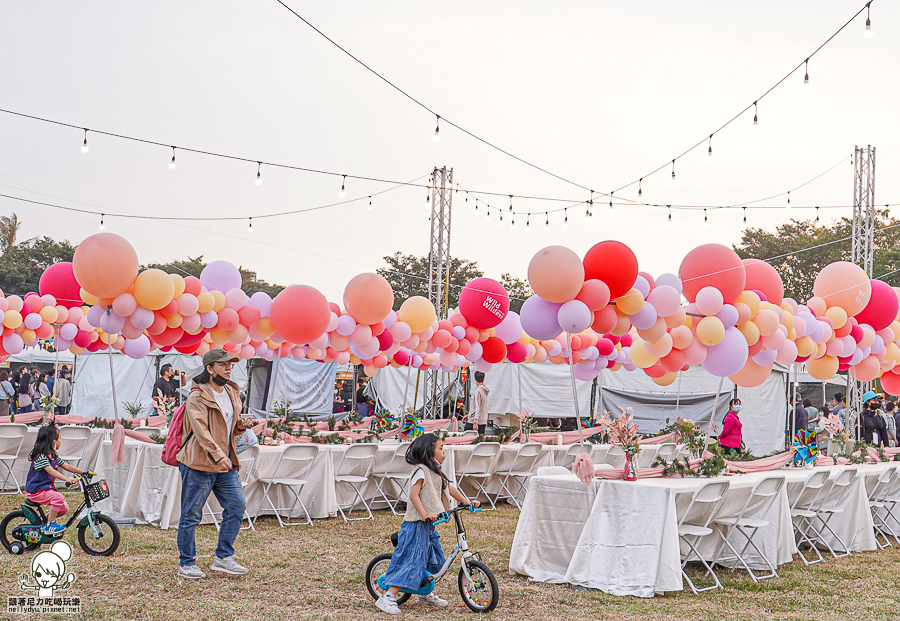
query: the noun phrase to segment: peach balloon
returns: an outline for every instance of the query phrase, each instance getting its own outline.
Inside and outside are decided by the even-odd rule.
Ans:
[[[652,366],[658,362],[658,359],[649,353],[646,349],[646,343],[642,340],[637,340],[631,345],[630,352],[631,360],[638,368],[646,369]]]
[[[358,323],[370,325],[381,321],[387,317],[391,310],[394,302],[394,295],[390,283],[383,277],[374,273],[364,273],[356,276],[348,282],[344,290],[343,301],[344,307],[349,315],[353,317]]]
[[[644,299],[642,294],[637,288],[632,288],[627,293],[616,300],[615,303],[616,308],[622,313],[626,315],[633,315],[639,312],[644,307]]]
[[[669,333],[665,333],[662,338],[654,342],[645,342],[644,347],[648,354],[659,359],[665,357],[672,351],[673,345],[673,340]]]
[[[752,321],[758,328],[760,336],[769,336],[778,330],[778,326],[780,325],[777,314],[771,310],[761,310]]]
[[[85,239],[76,249],[72,260],[74,276],[84,290],[95,296],[112,298],[129,290],[138,274],[139,264],[137,254],[129,242],[122,237],[113,233],[101,232]]]
[[[825,300],[822,297],[814,296],[809,299],[806,305],[814,313],[816,317],[821,317],[826,313],[827,307]]]
[[[529,264],[527,277],[530,285],[535,294],[547,301],[555,303],[563,303],[573,299],[579,294],[584,284],[585,278],[584,266],[578,255],[571,250],[562,246],[549,246],[537,252]]]
[[[610,333],[616,336],[621,336],[628,333],[628,332],[631,327],[631,322],[628,316],[617,311],[616,312],[616,316],[617,322],[615,327]],[[665,330],[665,323],[661,318],[656,324],[662,324],[662,329]]]
[[[880,372],[880,362],[875,355],[870,355],[858,364],[850,368],[850,370],[855,379],[862,382],[866,382],[874,380]]]
[[[428,299],[420,296],[413,296],[404,301],[398,312],[398,319],[409,325],[413,333],[420,333],[430,328],[437,318],[434,306]]]
[[[754,322],[750,321],[749,322],[736,326],[738,330],[742,333],[749,346],[755,345],[760,340],[760,331],[757,325]]]
[[[223,310],[226,306],[227,302],[225,295],[221,292],[217,290],[214,290],[209,293],[214,299],[214,304],[212,310],[218,313]]]
[[[214,308],[216,301],[213,295],[208,292],[200,292],[196,297],[198,304],[197,312],[202,313],[210,312]]]
[[[822,298],[828,307],[838,306],[844,309],[849,316],[854,316],[863,310],[869,302],[871,295],[871,282],[863,269],[852,263],[842,261],[832,263],[823,268],[816,277],[813,288],[815,295]]]
[[[677,377],[677,372],[668,372],[661,377],[657,378],[651,378],[654,383],[660,386],[669,386],[674,382]]]
[[[748,359],[741,371],[729,377],[735,384],[742,387],[751,388],[761,385],[770,375],[772,368],[771,364],[763,366],[756,364],[752,359]]]
[[[746,305],[750,310],[750,317],[754,317],[761,310],[761,301],[758,295],[751,291],[745,291],[741,293],[736,302]]]
[[[133,295],[138,304],[151,310],[161,310],[171,303],[175,294],[175,285],[169,275],[158,269],[149,269],[140,273],[134,281]]]
[[[658,341],[660,339],[667,333],[667,327],[664,319],[660,318],[659,317],[652,327],[646,330],[642,330],[638,329],[637,332],[643,340],[650,342]]]
[[[705,317],[698,322],[697,331],[697,337],[700,343],[706,346],[713,346],[719,344],[725,336],[725,329],[722,321],[715,317]]]
[[[692,339],[692,335],[690,329],[684,325],[671,329],[670,335],[673,341],[673,347],[682,350],[688,347]]]
[[[838,306],[833,306],[835,307],[827,308],[824,312],[824,316],[831,320],[835,329],[839,329],[843,327],[847,321],[848,317],[847,312],[842,308]]]

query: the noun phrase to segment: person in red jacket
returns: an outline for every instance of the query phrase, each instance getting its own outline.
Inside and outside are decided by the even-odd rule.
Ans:
[[[739,418],[739,413],[742,408],[740,399],[732,399],[729,404],[729,410],[724,419],[723,429],[719,437],[719,443],[721,447],[727,451],[740,454],[741,450],[742,435],[741,434],[742,424]]]

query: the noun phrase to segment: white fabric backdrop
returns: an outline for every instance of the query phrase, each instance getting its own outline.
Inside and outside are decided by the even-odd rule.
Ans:
[[[337,365],[333,363],[327,364],[309,360],[299,360],[291,358],[282,358],[273,364],[274,374],[270,378],[267,405],[270,409],[274,401],[290,401],[291,411],[310,414],[331,414],[332,410]]]

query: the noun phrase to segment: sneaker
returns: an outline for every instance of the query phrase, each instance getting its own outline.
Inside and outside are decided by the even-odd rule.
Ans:
[[[59,524],[55,521],[54,521],[47,524],[44,528],[44,533],[48,535],[54,535],[65,531],[66,527]]]
[[[187,565],[180,566],[177,576],[178,577],[189,579],[201,579],[206,577],[206,574],[195,564]]]
[[[396,597],[388,592],[386,592],[377,599],[375,603],[376,607],[387,614],[396,615],[402,614],[396,600]]]
[[[241,575],[247,573],[247,568],[242,566],[235,561],[233,556],[222,558],[215,557],[209,567],[210,570],[217,571],[233,575]]]
[[[421,605],[426,605],[440,607],[446,607],[449,602],[441,598],[433,592],[426,595],[418,595],[418,603]]]

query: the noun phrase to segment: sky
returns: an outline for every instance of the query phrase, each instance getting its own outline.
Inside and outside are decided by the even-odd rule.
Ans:
[[[381,74],[444,117],[529,162],[601,193],[616,189],[669,161],[746,107],[812,52],[865,4],[859,0],[570,2],[423,1],[313,2],[285,0],[294,10]],[[432,141],[435,118],[382,82],[273,0],[180,2],[161,0],[151,3],[102,2],[6,3],[0,11],[0,108],[170,144],[344,174],[403,181],[427,177],[435,167],[448,166],[464,189],[585,200],[585,190],[541,173],[442,123],[440,142]],[[256,165],[178,151],[176,169],[170,170],[171,149],[89,134],[89,153],[80,153],[83,132],[0,113],[0,193],[96,211],[163,216],[235,216],[232,222],[154,222],[106,217],[106,229],[130,240],[144,264],[193,257],[230,260],[271,283],[312,285],[337,302],[351,277],[384,266],[383,256],[395,253],[428,254],[430,214],[422,188],[401,188],[367,199],[393,185],[347,180],[347,197],[366,200],[279,218],[256,219],[249,234],[247,216],[339,203],[340,177],[262,167],[263,185],[255,185]],[[711,163],[703,146],[676,163],[678,186],[671,186],[669,167],[642,182],[644,201],[677,205],[741,204],[795,188],[840,163],[833,171],[790,195],[792,206],[843,205],[847,208],[821,210],[822,220],[852,215],[854,145],[876,146],[876,203],[900,202],[897,171],[900,134],[895,111],[900,84],[893,77],[900,55],[900,4],[875,0],[871,10],[874,38],[863,38],[865,15],[859,17],[809,62],[810,89],[802,89],[802,69],[760,102],[757,132],[750,111],[714,138]],[[743,224],[741,210],[710,210],[706,229],[702,211],[675,211],[670,229],[665,208],[619,206],[611,217],[598,198],[593,225],[583,223],[584,207],[570,209],[568,229],[561,228],[563,213],[550,214],[551,231],[543,231],[544,211],[566,204],[514,199],[515,211],[533,211],[531,231],[474,214],[474,194],[454,194],[450,254],[474,261],[491,278],[506,272],[525,278],[529,259],[544,246],[563,245],[582,255],[599,240],[616,239],[631,246],[645,272],[676,272],[684,254],[702,243],[738,244]],[[42,235],[77,243],[98,231],[99,218],[0,198],[0,215],[15,212],[24,223],[20,240]],[[748,225],[772,229],[790,219],[815,217],[814,209],[748,209]],[[636,185],[616,195],[637,201]],[[508,209],[509,198],[495,197],[486,202]],[[760,205],[785,205],[783,196]]]

